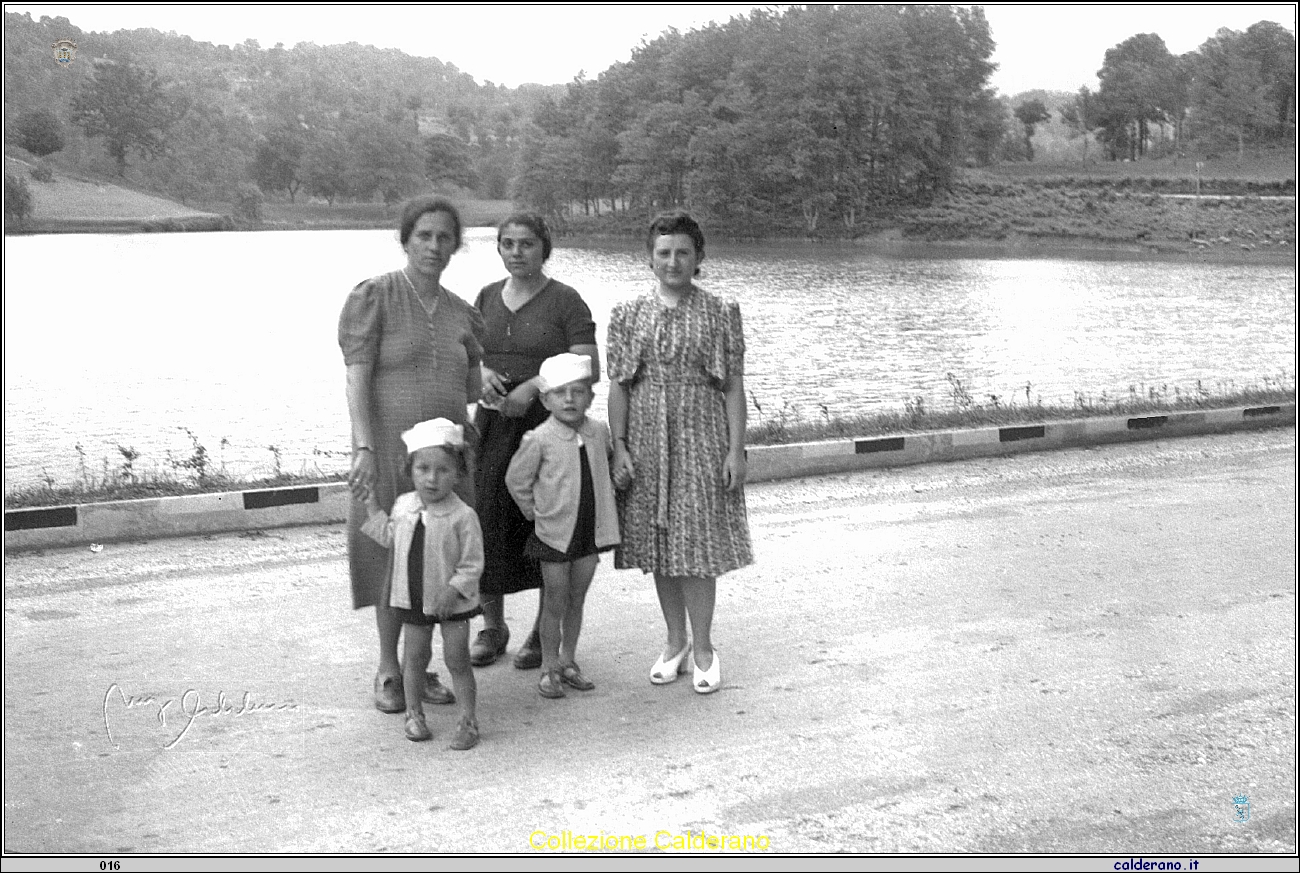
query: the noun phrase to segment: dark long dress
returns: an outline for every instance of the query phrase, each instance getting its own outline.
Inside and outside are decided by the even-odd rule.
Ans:
[[[373,367],[369,401],[376,464],[375,490],[381,507],[389,513],[397,496],[414,488],[404,469],[407,453],[400,434],[419,422],[441,417],[462,425],[466,419],[468,371],[480,361],[483,324],[477,310],[441,287],[434,312],[431,317],[400,270],[365,281],[351,290],[340,316],[338,337],[345,364],[370,363]],[[389,551],[360,531],[368,516],[364,504],[353,500],[349,506],[348,549],[353,608],[377,604],[388,577]],[[466,476],[455,491],[468,505],[473,505],[473,482]]]
[[[549,415],[538,399],[521,418],[509,418],[496,411],[480,407],[474,420],[481,440],[475,478],[476,508],[484,534],[485,568],[480,584],[480,596],[490,597],[541,587],[542,581],[538,564],[524,553],[534,525],[522,515],[506,487],[504,474],[525,433],[541,424]],[[514,313],[502,301],[505,280],[484,287],[475,301],[485,326],[483,365],[497,371],[509,389],[536,376],[544,359],[582,345],[596,345],[595,325],[589,309],[576,290],[553,279]]]

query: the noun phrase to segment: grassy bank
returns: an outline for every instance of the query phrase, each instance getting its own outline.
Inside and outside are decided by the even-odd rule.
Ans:
[[[224,201],[184,204],[120,184],[121,180],[92,177],[67,173],[48,160],[42,164],[53,171],[50,181],[38,181],[32,177],[34,163],[5,155],[5,172],[25,180],[32,195],[32,214],[26,220],[6,225],[6,233],[119,233],[236,230],[328,229],[395,229],[401,204],[365,203],[341,203],[333,205],[305,200],[294,203],[272,200],[263,201],[261,221],[233,217],[240,213],[233,203]],[[510,201],[481,199],[454,193],[448,197],[456,203],[467,226],[494,226],[514,210]]]
[[[1136,245],[1151,249],[1196,252],[1227,248],[1245,252],[1282,252],[1292,258],[1296,239],[1296,207],[1294,199],[1268,199],[1259,196],[1185,197],[1126,187],[1121,190],[1113,186],[1055,184],[1048,182],[1013,183],[998,181],[972,181],[959,184],[952,192],[931,206],[905,215],[900,225],[904,237],[936,241],[973,239],[1000,240],[1016,237],[1050,240],[1072,239],[1086,243]]]
[[[210,211],[177,203],[171,200],[116,185],[104,180],[71,176],[55,170],[49,181],[39,181],[31,177],[32,164],[5,156],[5,172],[26,180],[32,197],[32,215],[24,221],[5,226],[6,232],[38,233],[63,232],[83,233],[106,232],[135,232],[231,229],[234,223],[219,211]]]
[[[806,418],[790,410],[767,410],[753,400],[747,444],[757,446],[898,434],[955,430],[1085,418],[1290,403],[1296,400],[1294,377],[1263,378],[1260,385],[1240,389],[1230,386],[1213,392],[1198,385],[1191,389],[1133,386],[1125,396],[1091,395],[1076,391],[1074,405],[1051,405],[1033,401],[1027,385],[1024,398],[974,394],[956,377],[949,373],[950,409],[929,410],[920,396],[904,404],[904,410],[834,418],[824,408],[822,417]],[[193,449],[188,458],[169,458],[167,469],[139,470],[139,454],[127,447],[119,447],[120,459],[104,459],[97,474],[82,457],[78,483],[60,485],[47,473],[43,483],[6,490],[5,509],[67,505],[344,481],[344,453],[323,453],[338,470],[311,469],[292,474],[282,470],[276,453],[274,475],[252,479],[232,475],[213,461],[211,453],[190,433]]]
[[[726,239],[779,238],[849,240],[885,245],[897,242],[973,244],[1061,249],[1120,249],[1154,255],[1198,254],[1202,257],[1242,261],[1291,259],[1296,241],[1295,149],[1253,153],[1239,163],[1235,156],[1201,156],[1199,172],[1194,158],[1146,160],[1137,162],[1015,163],[959,171],[954,186],[925,207],[901,207],[861,216],[851,229],[828,217],[810,234],[797,214],[769,216],[762,227],[729,227],[721,219],[703,214],[713,236]],[[235,218],[235,204],[219,202],[187,206],[113,184],[110,180],[66,177],[56,169],[53,182],[30,182],[35,208],[29,220],[5,229],[18,232],[130,232],[235,229],[248,230],[393,228],[400,206],[396,204],[264,201],[259,221]],[[647,222],[643,209],[586,216],[576,203],[568,216],[555,222],[559,235],[574,238],[639,239]],[[468,226],[493,226],[513,210],[510,201],[474,199],[467,191],[452,194]],[[32,167],[6,157],[6,169],[25,177]]]

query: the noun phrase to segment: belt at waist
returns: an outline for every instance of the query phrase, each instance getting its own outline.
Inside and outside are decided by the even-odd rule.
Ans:
[[[658,387],[664,387],[676,385],[699,385],[721,389],[716,380],[703,374],[667,378],[647,375],[646,380],[647,384]]]

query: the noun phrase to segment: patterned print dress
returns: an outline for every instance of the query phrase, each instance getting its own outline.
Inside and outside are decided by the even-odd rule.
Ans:
[[[618,495],[622,544],[615,554],[615,566],[674,576],[715,577],[753,562],[743,492],[727,492],[722,478],[729,441],[724,385],[729,375],[743,376],[744,340],[739,306],[692,286],[674,308],[665,307],[653,293],[616,306],[611,315],[607,348],[610,378],[623,384],[628,394],[628,446],[635,468],[634,482]]]
[[[369,398],[373,445],[376,464],[375,490],[382,509],[390,512],[398,495],[412,491],[412,480],[405,470],[407,451],[400,434],[419,422],[442,416],[458,424],[465,423],[469,372],[480,364],[483,323],[477,309],[440,287],[434,313],[428,313],[401,270],[358,284],[348,296],[339,318],[338,339],[346,366],[357,362],[373,366]],[[348,550],[353,607],[358,609],[378,603],[389,578],[390,551],[361,532],[368,516],[364,503],[349,501]],[[455,490],[468,504],[473,504],[473,481],[464,476]]]

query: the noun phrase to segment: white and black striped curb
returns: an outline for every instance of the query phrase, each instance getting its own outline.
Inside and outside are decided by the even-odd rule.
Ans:
[[[1296,425],[1296,404],[1286,404],[1148,415],[1070,420],[1034,424],[749,448],[748,480],[755,482],[850,471],[1120,442]],[[230,532],[345,521],[351,495],[343,482],[316,486],[303,486],[5,511],[5,549],[12,550],[83,545],[116,541]]]
[[[1180,412],[1136,416],[1078,419],[1030,424],[752,448],[748,452],[748,481],[762,481],[882,467],[888,467],[1110,443],[1215,433],[1296,424],[1296,405],[1290,404]]]

